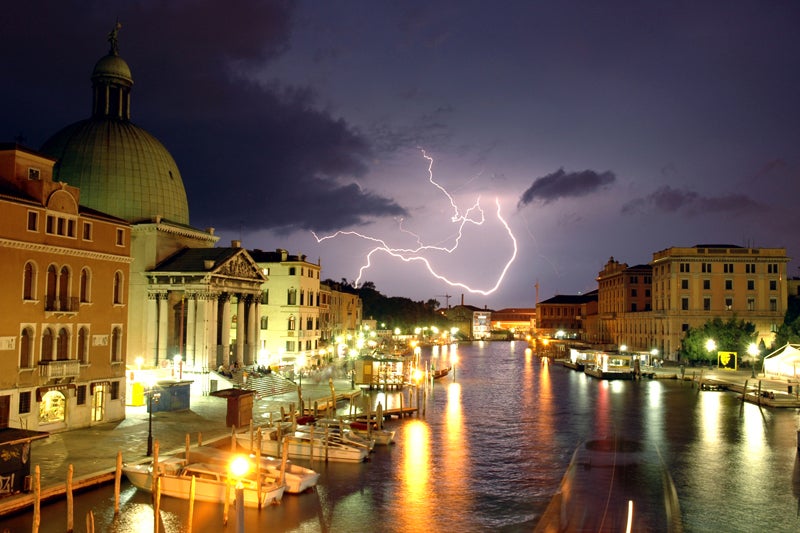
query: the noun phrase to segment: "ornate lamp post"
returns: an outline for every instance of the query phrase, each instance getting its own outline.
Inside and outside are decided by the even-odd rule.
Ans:
[[[147,388],[148,402],[148,434],[146,455],[151,457],[153,450],[152,419],[153,409],[153,400],[155,400],[157,404],[161,394],[155,392],[155,382],[151,380],[147,381],[148,390]]]
[[[238,455],[229,463],[229,468],[230,478],[236,480],[235,490],[236,508],[237,517],[236,528],[237,533],[244,533],[244,486],[242,480],[247,474],[250,468],[250,464],[246,457],[242,455]],[[259,479],[256,483],[260,483]]]

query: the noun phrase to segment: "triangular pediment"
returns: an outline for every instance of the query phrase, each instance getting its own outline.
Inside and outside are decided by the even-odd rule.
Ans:
[[[244,248],[241,251],[223,261],[215,266],[214,271],[215,274],[231,277],[256,280],[262,281],[266,280],[265,276],[262,274],[261,270]]]

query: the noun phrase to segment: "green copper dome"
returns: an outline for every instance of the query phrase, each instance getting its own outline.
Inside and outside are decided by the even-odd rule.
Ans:
[[[80,204],[133,222],[149,221],[158,216],[176,223],[189,224],[188,201],[180,173],[174,160],[165,147],[153,136],[130,121],[130,93],[133,81],[128,64],[118,56],[117,39],[118,24],[109,36],[110,52],[96,63],[92,76],[93,104],[92,117],[66,127],[47,140],[41,148],[42,152],[57,159],[54,171],[54,179],[80,188]]]
[[[179,170],[173,158],[163,145],[152,135],[128,121],[94,117],[68,126],[49,139],[40,151],[57,158],[54,179],[79,187],[81,204],[132,222],[140,222],[161,215],[164,219],[183,224],[189,224],[188,201]]]

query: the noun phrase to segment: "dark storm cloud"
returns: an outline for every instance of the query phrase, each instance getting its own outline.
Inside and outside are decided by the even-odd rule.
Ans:
[[[563,168],[557,171],[534,180],[533,184],[523,193],[516,207],[520,208],[535,201],[539,201],[544,204],[552,202],[561,198],[585,196],[594,193],[615,182],[616,176],[610,171],[599,173],[592,170],[585,170],[577,172],[565,172]]]
[[[66,124],[88,117],[91,100],[88,79],[95,61],[108,51],[106,35],[118,17],[123,26],[119,34],[120,54],[130,65],[135,83],[132,93],[132,120],[158,137],[177,160],[187,190],[192,225],[230,229],[331,229],[367,223],[374,217],[405,215],[405,210],[394,201],[351,184],[365,175],[372,148],[363,134],[321,108],[313,92],[305,88],[251,83],[249,73],[269,70],[269,62],[287,49],[292,28],[294,3],[277,1],[235,0],[223,3],[207,0],[188,2],[34,2],[12,4],[0,23],[0,43],[13,59],[0,87],[0,134],[6,141],[24,130],[27,143],[35,147]],[[36,26],[36,39],[29,33]],[[49,76],[40,76],[44,66]]]
[[[632,200],[624,204],[621,209],[622,214],[636,214],[652,212],[675,213],[692,216],[708,213],[741,213],[753,210],[759,209],[759,204],[747,196],[740,194],[730,194],[717,197],[705,197],[694,191],[673,188],[669,186],[663,186],[645,197]]]

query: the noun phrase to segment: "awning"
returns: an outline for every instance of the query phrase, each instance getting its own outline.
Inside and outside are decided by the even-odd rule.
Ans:
[[[72,383],[67,384],[62,384],[52,385],[40,387],[36,389],[36,401],[40,402],[44,394],[51,391],[59,391],[64,392],[70,389],[74,389],[77,387]]]
[[[95,382],[90,384],[90,395],[94,395],[94,393],[95,387],[102,386],[100,387],[110,386],[112,382],[108,381],[98,381],[100,382]]]

